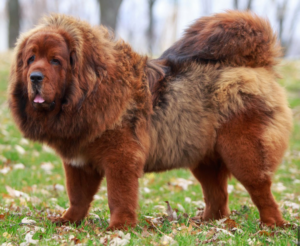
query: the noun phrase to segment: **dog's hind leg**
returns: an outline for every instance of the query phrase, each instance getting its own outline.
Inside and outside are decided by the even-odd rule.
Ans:
[[[220,159],[213,161],[207,158],[199,164],[195,169],[191,169],[192,173],[198,180],[201,184],[204,196],[206,206],[204,211],[203,218],[204,220],[208,220],[219,219],[229,215],[228,200],[227,185],[227,181],[229,174],[227,169],[224,165]]]
[[[218,131],[217,144],[217,150],[229,171],[242,183],[249,193],[260,214],[261,222],[269,226],[283,226],[285,222],[271,192],[271,179],[272,175],[282,158],[288,142],[288,130],[284,129],[284,124],[280,124],[276,115],[269,116],[257,111],[252,113],[250,112],[234,116],[231,120],[223,125]]]

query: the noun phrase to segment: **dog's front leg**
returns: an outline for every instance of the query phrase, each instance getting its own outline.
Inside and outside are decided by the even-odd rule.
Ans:
[[[128,143],[129,148],[125,148],[121,147],[115,150],[113,154],[106,158],[104,168],[107,181],[108,199],[109,207],[111,215],[108,230],[123,229],[135,226],[137,222],[137,217],[136,212],[138,205],[138,178],[142,175],[144,163],[144,160],[142,152],[138,150],[137,146],[132,146]]]
[[[74,223],[79,224],[84,218],[87,214],[94,195],[95,195],[98,190],[101,181],[105,173],[100,174],[94,169],[83,166],[84,167],[76,167],[69,163],[64,163],[65,174],[66,178],[66,185],[70,203],[70,206],[66,213],[60,218],[52,219],[52,222],[59,224]]]

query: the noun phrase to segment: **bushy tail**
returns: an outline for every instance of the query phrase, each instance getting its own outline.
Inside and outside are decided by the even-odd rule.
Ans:
[[[189,60],[193,60],[213,62],[219,62],[225,65],[236,66],[263,67],[269,67],[278,63],[278,57],[281,56],[281,48],[271,27],[268,21],[250,12],[226,11],[228,12],[212,15],[214,16],[204,17],[199,19],[185,31],[184,37],[174,44],[174,45],[164,52],[160,59],[164,59],[174,64],[182,63]]]

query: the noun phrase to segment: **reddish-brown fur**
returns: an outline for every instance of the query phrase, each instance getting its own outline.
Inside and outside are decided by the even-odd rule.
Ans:
[[[118,229],[137,224],[136,210],[138,206],[138,179],[146,172],[161,171],[177,168],[189,168],[202,185],[206,205],[203,220],[217,219],[229,215],[227,187],[227,179],[232,174],[245,186],[259,210],[262,222],[270,226],[281,226],[285,223],[270,190],[272,174],[280,162],[287,145],[292,119],[283,90],[275,81],[276,75],[273,69],[279,54],[279,47],[268,22],[249,13],[229,12],[200,19],[186,31],[186,35],[155,61],[136,54],[124,41],[116,41],[104,27],[92,28],[87,23],[62,15],[54,15],[47,18],[36,28],[21,36],[17,44],[16,55],[11,70],[9,94],[9,103],[14,119],[25,137],[48,144],[60,155],[64,163],[67,190],[71,206],[61,218],[55,219],[56,223],[79,222],[87,215],[90,205],[103,177],[107,178],[108,200],[111,216],[109,229]],[[38,84],[30,77],[33,72],[41,72],[45,78]],[[42,103],[34,102],[38,96],[46,101]]]

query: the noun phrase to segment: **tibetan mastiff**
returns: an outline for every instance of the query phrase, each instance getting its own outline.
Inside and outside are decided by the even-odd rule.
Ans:
[[[92,27],[87,23],[65,15],[52,15],[46,18],[34,29],[21,35],[17,43],[10,76],[9,97],[9,106],[16,124],[26,138],[46,144],[53,148],[63,161],[70,207],[61,218],[53,219],[55,223],[79,223],[86,215],[103,178],[107,179],[108,202],[111,215],[108,229],[119,229],[137,225],[138,180],[145,172],[158,172],[178,168],[188,168],[201,184],[206,205],[203,215],[203,220],[219,219],[229,215],[227,181],[231,174],[244,185],[259,211],[261,222],[269,226],[283,226],[285,222],[271,192],[272,175],[281,161],[287,147],[292,124],[292,116],[284,91],[276,81],[278,76],[274,68],[280,55],[280,47],[268,22],[251,13],[230,11],[199,19],[185,31],[183,37],[167,50],[157,59],[153,60],[137,53],[124,40],[116,40],[105,27]]]

